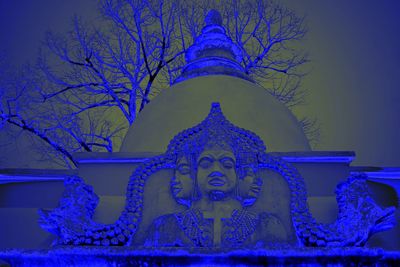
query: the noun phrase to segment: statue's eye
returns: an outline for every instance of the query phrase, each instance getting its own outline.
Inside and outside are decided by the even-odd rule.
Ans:
[[[180,164],[177,169],[178,171],[181,175],[185,175],[190,174],[190,168],[188,164]]]
[[[208,157],[206,157],[202,158],[199,162],[199,167],[206,169],[207,168],[211,167],[211,166],[213,163],[213,159],[212,159]]]
[[[245,167],[244,171],[245,169],[245,175],[248,176],[255,176],[255,174],[253,168],[249,167]]]
[[[233,159],[229,158],[224,158],[220,160],[221,163],[223,167],[227,169],[231,169],[235,167],[235,163],[234,163]]]

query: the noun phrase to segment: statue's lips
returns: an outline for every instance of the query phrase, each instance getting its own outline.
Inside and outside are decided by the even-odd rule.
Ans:
[[[208,182],[209,185],[214,186],[224,186],[225,184],[225,180],[222,178],[218,177],[215,177],[211,178]]]

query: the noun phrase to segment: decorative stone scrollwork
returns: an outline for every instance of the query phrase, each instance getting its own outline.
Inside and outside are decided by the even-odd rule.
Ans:
[[[75,176],[70,176],[65,178],[64,182],[65,190],[57,208],[51,211],[39,209],[39,223],[42,228],[58,236],[59,240],[55,240],[54,244],[65,243],[74,243],[77,236],[84,235],[87,230],[97,226],[97,225],[92,219],[93,215],[98,204],[99,198],[93,191],[92,187],[84,183],[82,178]]]
[[[322,247],[327,246],[362,246],[373,233],[389,229],[394,225],[393,213],[394,207],[382,209],[370,198],[364,174],[351,176],[348,180],[337,187],[337,200],[339,207],[338,221],[328,225],[317,223],[308,210],[307,201],[307,193],[304,180],[295,168],[280,158],[273,157],[265,152],[266,148],[262,140],[252,132],[236,127],[225,118],[218,103],[214,103],[209,114],[203,122],[176,135],[170,143],[165,154],[150,159],[138,167],[131,176],[127,188],[125,208],[118,220],[113,224],[105,225],[93,222],[92,218],[98,199],[89,186],[85,185],[81,179],[75,177],[66,179],[66,190],[58,208],[52,211],[39,211],[41,227],[59,236],[57,244],[76,245],[100,245],[104,246],[141,245],[152,247],[220,247],[233,249],[247,247],[260,248],[306,246]],[[169,212],[162,212],[154,207],[146,206],[144,194],[149,183],[156,173],[163,170],[174,170],[174,176],[165,178],[171,180],[169,196],[180,209]],[[149,208],[158,211],[148,216]],[[269,192],[274,192],[274,197],[268,196]],[[143,239],[136,238],[138,234],[142,234]],[[274,188],[268,191],[268,186]]]

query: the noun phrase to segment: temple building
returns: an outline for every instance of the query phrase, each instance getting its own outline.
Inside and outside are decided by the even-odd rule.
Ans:
[[[229,266],[235,264],[246,264],[250,266],[297,264],[320,266],[353,262],[366,266],[377,264],[400,264],[400,233],[398,203],[400,188],[400,169],[351,165],[356,153],[352,151],[313,151],[299,122],[289,109],[251,79],[241,66],[241,51],[226,34],[218,14],[211,12],[200,35],[186,54],[186,64],[174,85],[163,91],[148,104],[126,134],[119,153],[80,153],[76,155],[79,168],[72,170],[40,170],[6,169],[0,171],[0,259],[12,265],[38,266],[45,263],[51,266],[74,264],[78,266],[124,264],[164,264],[174,266],[196,265]]]

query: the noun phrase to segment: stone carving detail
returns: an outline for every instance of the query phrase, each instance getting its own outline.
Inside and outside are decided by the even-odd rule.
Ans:
[[[306,201],[306,191],[302,179],[296,169],[289,164],[278,158],[266,157],[265,166],[274,169],[287,179],[291,188],[291,212],[297,236],[302,246],[311,247],[328,247],[363,246],[373,234],[390,229],[395,226],[394,207],[382,208],[371,198],[366,180],[367,176],[362,173],[352,175],[345,181],[339,184],[336,189],[336,195],[339,211],[337,220],[331,224],[322,224],[317,222],[312,216],[308,209]]]
[[[307,206],[307,194],[303,178],[293,166],[279,158],[273,157],[265,152],[266,148],[261,139],[252,132],[236,127],[225,118],[218,103],[214,103],[207,118],[195,127],[183,131],[172,139],[165,154],[150,159],[138,167],[131,176],[127,189],[125,208],[118,220],[113,224],[105,225],[93,222],[92,218],[98,199],[91,188],[75,177],[66,179],[66,190],[58,208],[52,211],[39,211],[41,227],[59,236],[57,244],[76,245],[131,245],[139,227],[142,222],[146,181],[150,179],[158,171],[166,169],[175,170],[170,185],[170,193],[176,202],[183,208],[179,211],[156,216],[147,229],[139,229],[147,233],[142,245],[153,247],[175,246],[184,247],[217,247],[232,248],[251,247],[258,248],[300,246],[362,246],[373,233],[389,229],[394,225],[393,208],[381,209],[370,197],[364,174],[354,175],[337,187],[337,199],[339,207],[339,214],[336,222],[328,225],[317,223],[310,213]],[[283,178],[290,194],[290,203],[287,207],[291,226],[287,225],[280,214],[267,210],[257,210],[254,206],[262,207],[263,203],[256,203],[261,196],[264,181],[262,174],[263,170],[273,171]]]
[[[93,222],[92,218],[98,204],[99,198],[93,191],[92,187],[84,183],[82,178],[75,176],[70,176],[65,178],[64,182],[65,190],[57,208],[51,211],[40,209],[38,211],[40,217],[39,222],[42,228],[58,236],[60,240],[56,240],[53,244],[66,243],[74,243],[76,237],[85,234],[86,231],[96,226],[97,224]]]
[[[338,219],[333,224],[325,226],[314,222],[309,224],[305,224],[299,234],[306,246],[319,246],[323,245],[330,246],[363,246],[373,234],[390,229],[395,225],[395,221],[394,214],[395,208],[391,207],[383,209],[376,204],[369,194],[365,175],[351,176],[346,182],[338,184],[336,192],[339,209]]]

